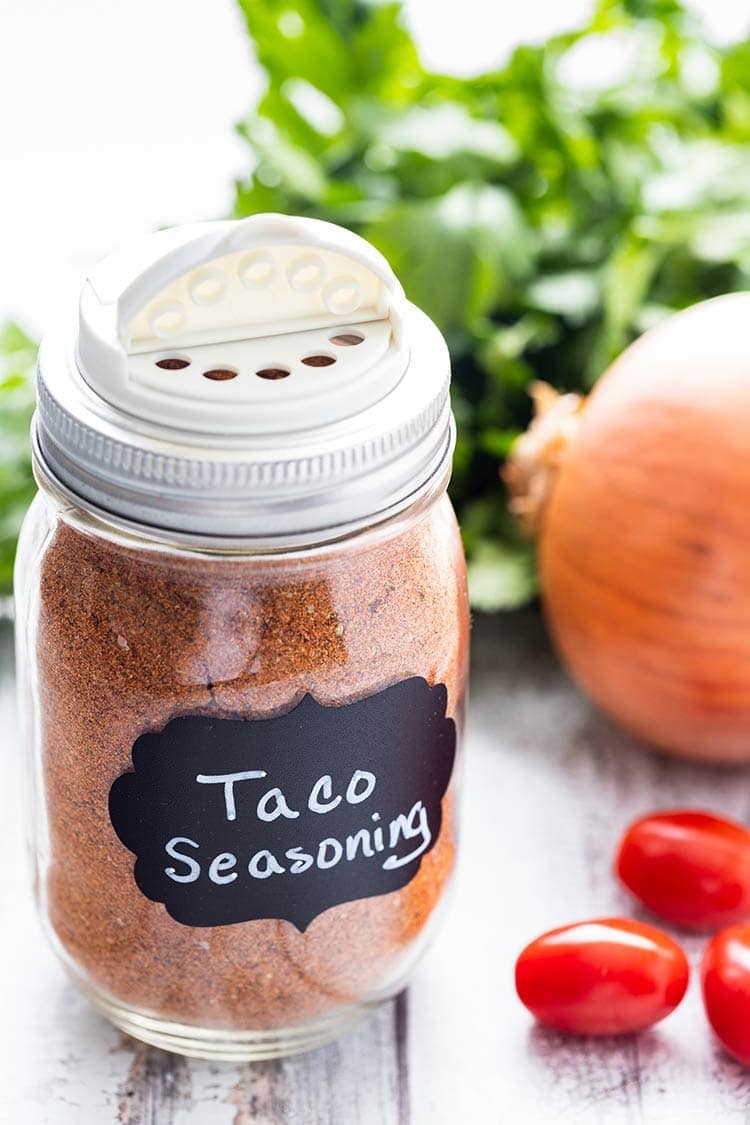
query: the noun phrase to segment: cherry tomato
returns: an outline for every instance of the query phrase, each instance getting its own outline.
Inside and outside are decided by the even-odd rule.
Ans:
[[[714,930],[735,922],[750,920],[750,832],[738,824],[701,811],[681,810],[653,813],[635,822],[626,832],[621,842],[616,860],[616,872],[627,888],[651,910],[662,918],[686,928],[702,930]]]
[[[542,935],[524,949],[516,963],[516,989],[521,1000],[539,1022],[561,1031],[591,1035],[606,1035],[637,1031],[661,1020],[679,1004],[685,994],[689,977],[689,966],[682,948],[668,936],[654,927],[628,919],[615,918],[581,922],[556,929]]]
[[[735,925],[720,932],[710,941],[704,953],[701,966],[701,980],[705,1010],[712,1028],[726,1049],[741,1062],[750,1067],[750,925]]]

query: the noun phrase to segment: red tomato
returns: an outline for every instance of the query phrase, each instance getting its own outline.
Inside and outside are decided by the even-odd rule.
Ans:
[[[736,925],[723,930],[712,939],[704,952],[701,968],[701,977],[704,1005],[711,1026],[726,1049],[741,1062],[750,1067],[750,925]]]
[[[750,920],[750,832],[738,824],[701,811],[682,810],[653,813],[635,822],[626,832],[621,842],[616,860],[616,871],[622,881],[635,896],[657,915],[683,927],[702,930],[715,930],[734,922]]]
[[[539,1022],[562,1031],[592,1035],[605,1035],[636,1031],[654,1024],[670,1013],[682,1000],[688,984],[689,966],[682,948],[668,936],[654,927],[628,919],[614,918],[577,923],[553,930],[538,938],[522,951],[516,965],[516,989],[521,1000]]]

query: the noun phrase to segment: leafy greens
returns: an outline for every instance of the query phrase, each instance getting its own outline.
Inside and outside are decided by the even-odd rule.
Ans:
[[[672,311],[721,292],[750,287],[750,40],[716,47],[678,0],[600,0],[587,25],[538,45],[520,46],[498,69],[467,79],[427,71],[406,28],[401,3],[358,0],[238,0],[267,82],[261,101],[239,128],[250,149],[250,172],[236,187],[235,214],[274,210],[318,216],[353,227],[385,252],[412,299],[432,315],[447,336],[454,364],[454,405],[460,430],[452,489],[469,556],[472,600],[478,609],[508,608],[526,602],[535,592],[533,551],[521,542],[507,514],[497,469],[529,417],[528,384],[541,377],[563,389],[589,389],[607,364],[636,334]],[[7,589],[20,516],[33,491],[26,448],[33,346],[17,329],[6,329],[0,340],[0,589]]]
[[[259,106],[240,128],[252,151],[252,171],[236,188],[236,214],[273,210],[315,215],[354,227],[387,255],[411,299],[424,307],[446,333],[454,362],[454,400],[460,435],[452,490],[469,555],[472,599],[477,608],[496,609],[521,604],[535,592],[533,557],[507,518],[497,466],[529,418],[528,383],[541,377],[561,388],[589,389],[603,369],[635,335],[674,309],[750,283],[750,41],[719,48],[707,42],[695,20],[677,0],[600,0],[588,25],[535,46],[521,46],[496,70],[466,80],[425,70],[405,26],[401,4],[338,0],[238,0],[268,82]]]

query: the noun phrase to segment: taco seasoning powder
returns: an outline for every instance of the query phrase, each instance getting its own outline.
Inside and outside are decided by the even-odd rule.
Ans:
[[[457,764],[466,680],[468,617],[462,549],[446,490],[451,439],[444,346],[432,324],[407,304],[385,262],[358,238],[324,224],[261,215],[249,220],[154,236],[137,262],[107,259],[84,292],[76,358],[50,340],[41,355],[36,454],[40,490],[22,534],[17,574],[21,679],[30,748],[38,897],[50,938],[69,972],[96,1005],[123,1030],[165,1048],[213,1058],[263,1058],[305,1049],[338,1035],[364,1008],[400,989],[433,931],[455,863]],[[358,299],[357,316],[334,299],[348,287]],[[168,351],[158,333],[177,322]]]

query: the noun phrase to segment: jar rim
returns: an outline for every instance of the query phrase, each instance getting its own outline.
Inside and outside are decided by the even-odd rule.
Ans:
[[[455,440],[455,424],[451,415],[447,442],[441,458],[431,475],[410,494],[387,509],[337,527],[323,529],[316,534],[276,537],[231,537],[190,533],[139,522],[103,508],[70,489],[52,470],[46,461],[32,425],[32,471],[39,490],[65,514],[65,518],[85,533],[99,535],[125,546],[154,551],[199,556],[245,559],[249,557],[273,560],[322,554],[338,549],[366,534],[379,533],[384,539],[399,534],[414,518],[427,513],[446,492],[450,481]]]

